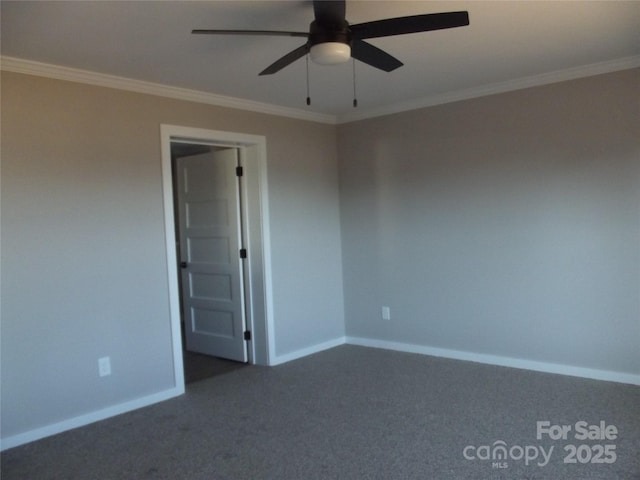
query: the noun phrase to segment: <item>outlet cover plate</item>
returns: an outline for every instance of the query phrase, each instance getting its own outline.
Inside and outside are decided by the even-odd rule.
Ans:
[[[99,375],[101,377],[110,375],[111,373],[110,357],[103,357],[98,359]]]

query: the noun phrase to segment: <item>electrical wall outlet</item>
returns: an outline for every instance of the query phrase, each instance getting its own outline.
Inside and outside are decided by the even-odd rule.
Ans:
[[[111,370],[110,357],[103,357],[98,359],[98,365],[99,375],[100,377],[107,376],[111,374]]]
[[[384,320],[390,320],[391,318],[390,311],[390,307],[386,306],[382,306],[381,313],[383,321]]]

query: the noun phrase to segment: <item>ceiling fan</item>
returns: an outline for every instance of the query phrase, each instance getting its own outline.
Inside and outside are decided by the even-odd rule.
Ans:
[[[301,37],[307,39],[306,43],[285,55],[263,70],[259,75],[267,75],[274,74],[303,56],[309,54],[313,62],[320,64],[338,64],[348,61],[351,57],[386,72],[390,72],[403,65],[399,60],[371,44],[364,41],[366,39],[406,34],[458,27],[469,25],[468,11],[460,11],[417,15],[386,19],[352,25],[345,20],[346,10],[345,0],[313,0],[314,18],[307,32],[252,30],[224,30],[198,29],[192,30],[193,34],[263,35]]]

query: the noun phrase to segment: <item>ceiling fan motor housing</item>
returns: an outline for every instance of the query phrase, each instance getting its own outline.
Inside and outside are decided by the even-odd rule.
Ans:
[[[309,42],[310,47],[321,43],[332,42],[343,43],[351,47],[352,37],[348,22],[344,21],[340,23],[325,24],[321,24],[316,20],[310,23]]]

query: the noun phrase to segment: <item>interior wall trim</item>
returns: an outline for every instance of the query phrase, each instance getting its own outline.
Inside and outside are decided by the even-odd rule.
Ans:
[[[344,343],[354,345],[427,355],[458,360],[468,361],[491,365],[500,366],[569,376],[636,385],[640,385],[640,375],[621,372],[600,370],[553,363],[528,360],[508,357],[447,349],[367,338],[347,336]]]
[[[270,358],[270,366],[278,365],[345,344],[399,351],[480,363],[571,376],[636,385],[640,385],[640,375],[592,369],[489,355],[396,342],[360,337],[347,336],[336,338],[326,342],[293,352]],[[184,394],[184,387],[177,387],[172,389],[93,412],[57,423],[2,439],[0,450],[12,448],[49,436],[160,402]]]
[[[276,356],[270,359],[269,366],[275,366],[311,355],[326,350],[345,344],[345,337],[339,337],[334,339],[292,352]]]
[[[269,104],[194,90],[143,81],[79,69],[22,59],[14,57],[2,56],[0,60],[0,68],[5,71],[38,76],[117,89],[206,104],[254,112],[322,123],[336,124],[336,116],[323,114]]]
[[[245,279],[245,293],[247,301],[247,329],[252,332],[252,340],[249,345],[249,363],[269,366],[271,357],[275,357],[275,327],[274,323],[270,233],[267,169],[267,157],[266,136],[162,124],[160,128],[163,184],[163,198],[168,287],[173,350],[174,354],[174,375],[178,385],[184,385],[180,325],[180,299],[175,242],[176,220],[173,205],[174,193],[172,175],[171,143],[177,141],[215,145],[238,148],[244,167],[242,197],[242,217],[246,246],[251,253],[247,259]]]
[[[341,124],[413,110],[470,99],[487,96],[560,82],[636,68],[640,67],[640,55],[629,57],[545,73],[502,82],[493,83],[477,87],[444,93],[412,100],[375,109],[355,111],[337,117],[337,123]]]
[[[545,73],[502,82],[498,82],[472,88],[443,93],[372,109],[359,109],[339,116],[312,112],[248,100],[121,77],[6,56],[0,56],[0,69],[12,72],[45,77],[94,85],[219,106],[328,124],[343,124],[423,108],[517,90],[640,67],[640,55],[633,56]]]
[[[83,426],[141,408],[176,397],[184,393],[184,386],[177,386],[171,389],[123,403],[105,408],[59,422],[2,439],[1,442],[0,450],[4,450],[15,447],[66,431]]]

